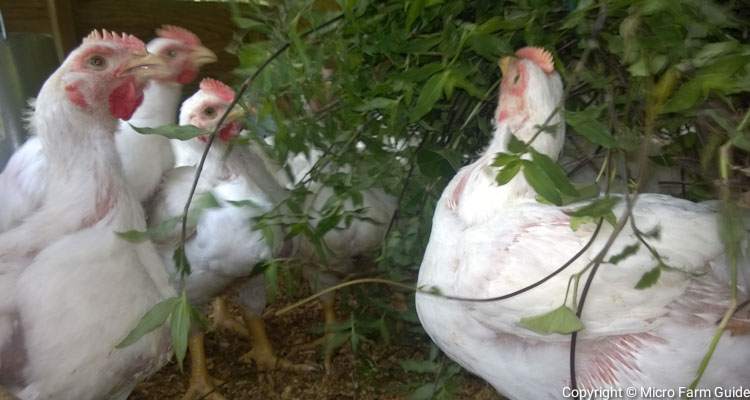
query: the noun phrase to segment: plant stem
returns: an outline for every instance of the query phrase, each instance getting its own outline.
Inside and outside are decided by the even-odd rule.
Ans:
[[[180,247],[184,249],[187,238],[187,226],[188,212],[198,184],[207,156],[214,141],[225,120],[234,107],[239,103],[243,95],[252,83],[267,67],[274,60],[290,47],[291,42],[287,42],[278,49],[261,64],[255,72],[242,83],[234,99],[226,109],[213,131],[210,135],[199,163],[197,166],[195,176],[184,208],[181,228]],[[344,14],[339,15],[327,21],[319,26],[305,32],[299,37],[303,38],[328,26],[342,19]],[[180,262],[176,263],[179,273],[184,284],[185,274],[184,267],[187,263],[184,250],[180,252]]]

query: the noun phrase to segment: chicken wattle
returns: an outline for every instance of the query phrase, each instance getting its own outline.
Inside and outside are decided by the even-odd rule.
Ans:
[[[566,211],[581,205],[561,207],[541,203],[522,173],[503,186],[496,185],[497,168],[492,165],[496,152],[507,152],[511,136],[529,143],[546,120],[554,132],[542,132],[530,146],[556,161],[562,147],[565,131],[560,111],[550,121],[546,119],[560,107],[564,90],[549,53],[537,48],[525,48],[504,61],[494,137],[486,152],[475,162],[461,169],[444,191],[435,211],[430,240],[420,269],[418,286],[426,288],[437,287],[442,294],[474,298],[489,298],[509,293],[543,279],[582,249],[594,233],[593,223],[573,231]],[[581,319],[585,328],[579,333],[576,364],[579,388],[677,388],[687,386],[692,380],[729,300],[727,270],[715,212],[711,207],[664,195],[640,194],[632,214],[639,229],[646,232],[660,226],[660,237],[646,240],[673,269],[662,269],[660,279],[650,288],[642,290],[634,288],[641,278],[658,263],[644,246],[615,265],[605,262],[599,269],[591,287]],[[477,374],[510,399],[556,399],[564,397],[564,387],[570,386],[569,363],[570,335],[537,333],[521,326],[520,320],[554,310],[565,300],[570,276],[582,270],[603,247],[613,229],[606,224],[589,249],[570,267],[534,289],[503,301],[483,302],[455,301],[419,293],[415,299],[419,318],[431,338],[445,353],[471,372]],[[739,386],[750,381],[750,370],[745,365],[750,355],[750,336],[725,333],[700,384],[706,388]],[[629,225],[618,237],[608,254],[620,254],[626,246],[639,242]],[[613,210],[618,217],[624,213],[624,201]]]

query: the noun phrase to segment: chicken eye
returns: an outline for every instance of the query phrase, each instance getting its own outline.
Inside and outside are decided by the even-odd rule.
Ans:
[[[520,74],[516,73],[515,78],[514,76],[513,84],[519,83],[518,82],[520,78]]]
[[[177,50],[171,49],[167,51],[166,55],[170,58],[176,58],[178,53]]]
[[[214,117],[216,114],[216,109],[213,107],[207,107],[203,110],[203,114],[208,117]]]
[[[106,66],[106,62],[105,58],[99,55],[94,55],[88,59],[88,65],[96,69],[100,70],[105,68]]]

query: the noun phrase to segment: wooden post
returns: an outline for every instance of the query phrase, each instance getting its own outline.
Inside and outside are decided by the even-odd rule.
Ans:
[[[62,62],[69,51],[75,47],[77,42],[77,38],[71,5],[71,0],[47,0],[47,7],[49,12],[50,24],[52,32],[54,38],[59,59]]]

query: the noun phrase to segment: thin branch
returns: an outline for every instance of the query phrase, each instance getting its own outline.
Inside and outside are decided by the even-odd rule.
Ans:
[[[272,62],[290,47],[291,42],[287,42],[277,50],[262,63],[254,73],[243,82],[234,99],[226,109],[213,131],[210,135],[196,170],[195,176],[183,212],[180,242],[180,247],[184,248],[187,236],[187,226],[188,212],[198,184],[207,156],[219,130],[220,130],[228,115],[238,103],[248,88],[254,81],[268,66]],[[343,18],[344,14],[339,15],[314,28],[307,31],[299,36],[303,38],[311,34],[321,30],[335,23]],[[183,267],[187,264],[185,252],[183,251],[179,253],[181,259],[176,263],[182,279],[184,279],[186,272]]]
[[[604,220],[600,218],[592,235],[588,242],[574,255],[560,267],[551,273],[539,280],[522,288],[506,294],[488,298],[475,298],[441,294],[435,290],[427,290],[387,279],[377,278],[368,278],[358,279],[342,283],[325,289],[292,304],[276,312],[275,315],[280,316],[294,309],[318,298],[326,294],[349,286],[370,283],[384,284],[394,286],[402,289],[449,300],[481,303],[505,300],[519,295],[535,288],[546,282],[567,268],[582,255],[587,251],[597,237]]]

